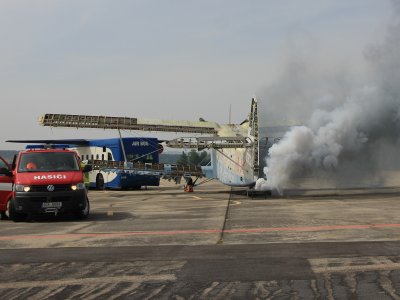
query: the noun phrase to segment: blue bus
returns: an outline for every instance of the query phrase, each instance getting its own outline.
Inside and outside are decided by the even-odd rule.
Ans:
[[[134,138],[122,138],[123,149],[121,143],[121,139],[117,138],[88,140],[80,140],[75,143],[70,143],[68,148],[76,151],[80,157],[82,161],[100,160],[107,161],[125,161],[126,155],[126,162],[159,163],[159,157],[162,147],[157,138]],[[160,180],[160,176],[138,174],[132,171],[117,169],[109,169],[105,170],[94,170],[89,173],[90,184],[90,188],[102,189],[106,188],[115,189],[139,189],[143,186],[159,186]]]

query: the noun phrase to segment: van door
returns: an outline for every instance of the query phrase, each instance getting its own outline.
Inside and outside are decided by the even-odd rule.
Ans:
[[[0,212],[2,212],[6,211],[7,205],[7,201],[11,195],[12,191],[12,187],[13,179],[11,173],[10,167],[2,157],[0,157]]]

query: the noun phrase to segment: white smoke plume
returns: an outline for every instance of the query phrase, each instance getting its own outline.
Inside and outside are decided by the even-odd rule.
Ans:
[[[365,52],[365,56],[372,67],[374,84],[351,90],[347,87],[339,92],[330,92],[316,100],[308,98],[302,107],[302,115],[307,121],[301,126],[294,126],[285,134],[281,140],[269,149],[267,160],[267,166],[264,171],[268,181],[258,180],[256,187],[260,189],[285,189],[293,179],[310,176],[321,178],[327,178],[333,182],[336,187],[348,186],[356,182],[360,185],[378,186],[384,183],[380,171],[396,168],[400,165],[398,161],[400,130],[400,23],[391,27],[384,42],[379,46],[371,47]],[[396,12],[400,15],[400,0],[392,1]],[[305,114],[308,107],[309,113]]]

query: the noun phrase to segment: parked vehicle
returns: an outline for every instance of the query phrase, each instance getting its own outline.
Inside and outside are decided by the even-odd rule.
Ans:
[[[68,148],[77,152],[83,162],[97,160],[112,162],[113,161],[125,161],[135,163],[151,163],[155,164],[159,162],[160,145],[158,139],[154,138],[112,138],[110,139],[104,139],[86,140],[88,144],[75,145],[71,143]],[[90,188],[102,189],[106,188],[115,189],[139,189],[143,186],[159,186],[160,180],[159,176],[144,175],[113,168],[109,168],[106,170],[94,170],[89,173]]]
[[[1,208],[2,214],[7,216],[14,221],[23,221],[27,215],[44,213],[48,213],[56,215],[60,213],[71,212],[81,219],[87,218],[89,214],[90,206],[84,181],[83,171],[90,171],[90,166],[87,170],[82,170],[79,158],[76,152],[68,150],[54,149],[31,149],[29,150],[21,151],[14,159],[12,167],[12,173],[4,176],[9,180],[7,187],[9,190],[9,184],[12,184],[11,198],[4,190],[4,198],[0,200],[3,205]]]

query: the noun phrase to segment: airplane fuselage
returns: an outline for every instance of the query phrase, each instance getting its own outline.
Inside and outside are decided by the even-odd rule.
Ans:
[[[254,153],[253,148],[227,148],[218,150],[214,149],[211,150],[212,161],[215,178],[227,185],[232,186],[249,186],[254,185],[257,178],[255,175],[252,163],[254,158]],[[252,138],[249,134],[249,128],[247,123],[240,125],[222,125],[218,131],[218,136],[239,136]]]

